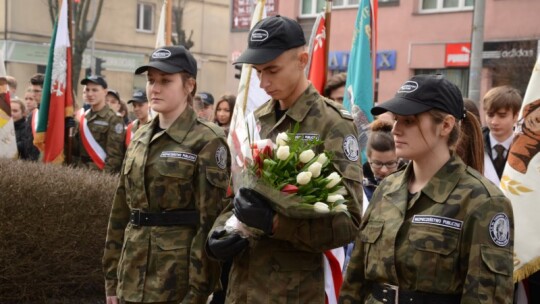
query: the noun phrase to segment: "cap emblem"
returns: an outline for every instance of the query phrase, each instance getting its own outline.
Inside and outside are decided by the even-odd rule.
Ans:
[[[411,93],[418,89],[418,83],[414,81],[408,81],[404,83],[397,92],[398,93]]]
[[[157,59],[162,59],[167,58],[171,56],[171,52],[169,50],[163,49],[158,49],[152,54],[152,58]]]
[[[261,29],[257,29],[253,31],[250,40],[253,41],[262,41],[266,40],[269,36],[268,32],[265,30]]]

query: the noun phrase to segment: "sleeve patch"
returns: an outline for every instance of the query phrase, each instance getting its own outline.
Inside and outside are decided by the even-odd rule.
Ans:
[[[227,150],[224,145],[220,145],[216,151],[215,158],[217,165],[220,169],[225,169],[227,165]]]
[[[500,247],[504,247],[508,245],[510,238],[510,224],[508,216],[504,213],[497,213],[491,220],[489,227],[489,233],[493,242]]]
[[[359,157],[359,146],[357,138],[353,135],[351,134],[346,136],[345,136],[343,140],[343,149],[344,153],[348,160],[353,161],[353,162],[358,161]]]

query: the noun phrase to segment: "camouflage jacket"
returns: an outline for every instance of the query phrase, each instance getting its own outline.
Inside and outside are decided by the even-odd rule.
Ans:
[[[407,186],[412,167],[410,163],[405,170],[389,175],[377,188],[362,222],[361,231],[357,239],[350,261],[340,296],[340,303],[380,303],[372,297],[372,287],[374,282],[398,285],[401,290],[446,294],[461,295],[461,303],[512,303],[513,287],[513,215],[510,203],[498,188],[476,171],[466,166],[458,156],[453,157],[440,169],[426,186],[409,200]]]
[[[103,170],[106,172],[117,173],[120,171],[125,152],[125,147],[124,143],[125,137],[125,132],[123,118],[119,116],[106,104],[104,108],[97,112],[89,111],[86,116],[88,127],[97,143],[103,148],[106,153],[105,166]],[[92,169],[99,170],[98,166],[91,160],[89,155],[84,146],[80,137],[79,122],[77,122],[75,137],[75,153],[79,158],[78,166]]]
[[[234,258],[230,274],[226,302],[231,303],[278,303],[282,304],[291,303],[325,304],[322,251],[342,246],[352,241],[358,232],[362,199],[362,174],[358,151],[357,132],[349,113],[343,110],[341,106],[320,96],[311,85],[277,122],[274,110],[277,100],[271,100],[259,108],[255,114],[261,137],[274,140],[279,132],[290,131],[296,123],[300,123],[299,135],[305,138],[318,137],[325,142],[319,149],[334,152],[333,165],[337,172],[344,177],[343,182],[351,198],[347,204],[350,216],[345,213],[340,213],[317,219],[297,219],[278,214],[278,224],[272,236],[250,241],[250,247]],[[221,229],[226,221],[231,215],[231,205],[219,218],[212,229]]]
[[[103,261],[107,295],[116,295],[125,301],[142,302],[180,301],[184,303],[205,303],[207,298],[214,289],[219,278],[219,264],[208,259],[203,248],[208,233],[219,213],[226,204],[224,200],[230,172],[229,152],[222,130],[214,124],[199,120],[191,107],[187,108],[167,130],[156,131],[159,118],[140,127],[128,149],[110,215]],[[191,225],[171,226],[147,226],[135,227],[129,222],[131,209],[139,209],[146,212],[195,211],[199,213],[200,223],[196,226]]]

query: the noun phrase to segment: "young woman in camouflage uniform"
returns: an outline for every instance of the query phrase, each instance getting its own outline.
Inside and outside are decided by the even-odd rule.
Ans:
[[[103,261],[106,285],[107,303],[199,303],[206,303],[219,278],[219,264],[208,259],[203,247],[209,230],[223,206],[222,202],[228,182],[230,164],[227,147],[223,131],[216,125],[199,119],[191,106],[191,99],[196,87],[197,64],[194,58],[183,46],[159,48],[152,53],[149,64],[136,69],[137,74],[147,72],[147,94],[152,108],[159,116],[138,129],[128,149],[123,165],[120,182],[112,206]]]
[[[475,170],[467,166],[453,150],[460,134],[460,124],[466,119],[461,93],[457,87],[440,76],[419,75],[406,82],[399,90],[395,98],[372,109],[374,115],[389,111],[395,115],[395,123],[392,131],[395,139],[397,156],[412,160],[406,168],[385,178],[375,192],[363,220],[340,295],[340,303],[512,303],[513,285],[512,279],[513,265],[513,216],[510,202],[497,187]]]

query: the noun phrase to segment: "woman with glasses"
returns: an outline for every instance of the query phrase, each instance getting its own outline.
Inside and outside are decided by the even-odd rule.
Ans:
[[[392,124],[385,120],[380,120],[376,119],[371,125],[371,132],[368,139],[367,152],[368,161],[364,163],[363,167],[364,177],[363,184],[365,193],[368,200],[371,200],[372,195],[379,184],[385,177],[398,170],[403,164],[396,155],[394,139],[391,133],[392,128]]]

